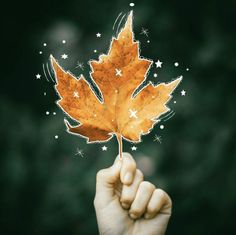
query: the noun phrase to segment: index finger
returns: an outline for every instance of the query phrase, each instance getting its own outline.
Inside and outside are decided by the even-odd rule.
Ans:
[[[128,153],[127,152],[123,153],[122,163],[120,175],[120,179],[123,184],[128,185],[132,184],[132,182],[133,182],[136,170],[136,163],[132,156]]]

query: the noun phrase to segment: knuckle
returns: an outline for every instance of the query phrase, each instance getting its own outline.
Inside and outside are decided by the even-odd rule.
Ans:
[[[165,199],[166,195],[166,193],[161,189],[156,189],[156,191],[160,199],[163,199],[161,200]]]
[[[165,203],[168,208],[172,208],[172,201],[170,197],[164,190],[160,189],[156,189],[155,191],[157,191],[159,197],[162,202]]]
[[[141,180],[142,182],[144,178],[142,171],[138,169],[136,170],[136,174]]]
[[[151,183],[147,181],[144,181],[140,183],[140,187],[141,187],[147,190],[154,190],[155,188],[155,186]]]
[[[165,191],[161,189],[157,189],[157,191],[159,198],[163,201],[164,201],[170,205],[172,205],[172,202],[169,196]]]

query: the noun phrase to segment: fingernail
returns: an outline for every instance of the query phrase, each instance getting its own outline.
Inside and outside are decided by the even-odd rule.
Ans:
[[[127,172],[124,177],[124,184],[130,184],[132,182],[133,176],[131,172]]]
[[[125,203],[122,203],[122,207],[125,209],[128,209],[130,207],[129,204]]]
[[[137,217],[135,214],[131,213],[129,214],[132,219],[136,219]]]

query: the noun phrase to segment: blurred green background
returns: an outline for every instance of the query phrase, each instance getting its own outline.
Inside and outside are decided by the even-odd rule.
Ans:
[[[106,52],[112,35],[116,35],[117,25],[112,29],[115,20],[119,13],[125,14],[134,9],[134,26],[135,36],[141,43],[141,55],[150,59],[163,61],[163,68],[158,70],[152,67],[148,79],[159,82],[168,81],[180,75],[184,75],[184,80],[174,94],[173,100],[168,104],[176,114],[172,119],[162,123],[165,127],[162,131],[158,124],[148,136],[144,136],[142,143],[137,145],[137,151],[132,153],[148,180],[167,191],[173,199],[173,214],[166,234],[196,235],[211,234],[235,234],[236,190],[236,153],[235,144],[236,134],[235,87],[236,53],[235,38],[235,1],[189,1],[185,0],[175,1],[158,0],[134,1],[135,7],[128,6],[130,2],[121,0],[105,1],[90,0],[82,1],[50,1],[42,0],[26,2],[22,1],[6,2],[2,10],[4,21],[1,32],[3,61],[0,90],[0,111],[1,115],[0,130],[1,147],[0,168],[0,201],[0,234],[59,235],[98,234],[93,202],[95,190],[95,177],[98,170],[110,165],[117,154],[118,147],[115,138],[105,145],[109,148],[105,153],[101,149],[102,144],[93,144],[87,145],[84,139],[66,133],[63,121],[64,115],[55,104],[57,97],[54,90],[52,81],[47,82],[43,73],[42,65],[46,66],[50,52],[54,55],[64,67],[78,76],[82,71],[88,79],[89,70],[88,59],[98,59],[99,53]],[[162,144],[153,141],[155,134],[161,136]],[[84,71],[76,67],[78,60],[84,64]],[[64,52],[70,56],[66,61],[59,58]],[[130,152],[131,143],[125,143],[124,150]],[[148,37],[140,33],[142,28],[148,29]],[[78,148],[83,151],[84,157],[75,154]],[[43,77],[38,80],[34,77],[38,72]],[[181,89],[187,90],[184,98],[180,93]],[[159,72],[157,78],[152,77],[155,71]],[[96,37],[97,32],[102,34],[101,38]],[[179,63],[178,67],[173,66],[175,62]],[[61,40],[67,40],[64,45]],[[45,48],[42,43],[48,43]]]

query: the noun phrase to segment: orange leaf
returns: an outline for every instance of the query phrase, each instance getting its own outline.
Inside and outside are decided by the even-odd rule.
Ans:
[[[111,44],[108,54],[99,55],[99,61],[93,60],[89,61],[92,72],[89,74],[102,94],[102,101],[100,101],[90,85],[82,75],[78,79],[73,75],[62,68],[51,55],[51,61],[56,77],[56,89],[60,97],[58,104],[70,118],[79,123],[77,126],[72,126],[66,121],[69,132],[80,135],[88,139],[88,143],[95,142],[107,141],[114,135],[116,135],[120,146],[120,157],[122,153],[122,138],[134,142],[139,142],[141,139],[141,135],[148,134],[158,120],[158,117],[170,110],[166,105],[171,97],[171,94],[183,78],[179,78],[169,83],[161,83],[155,86],[150,82],[144,87],[134,96],[135,91],[145,81],[147,73],[153,61],[140,57],[139,52],[139,42],[135,41],[132,26],[132,12],[131,12],[124,27],[120,32],[117,38],[112,38]]]

